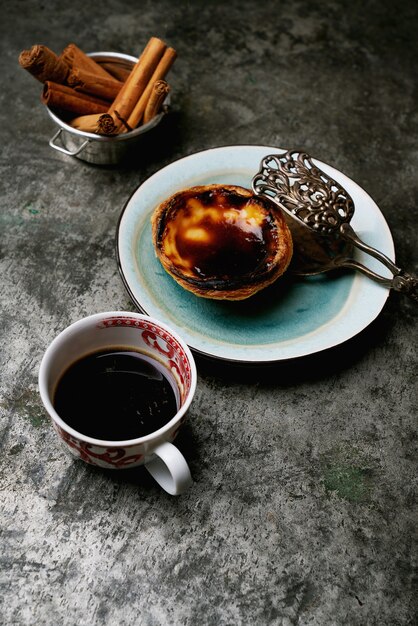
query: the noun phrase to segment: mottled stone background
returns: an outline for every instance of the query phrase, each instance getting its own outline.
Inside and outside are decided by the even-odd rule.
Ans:
[[[0,278],[1,282],[0,471],[1,564],[0,623],[7,625],[239,625],[415,625],[417,621],[417,305],[393,293],[379,318],[356,338],[333,350],[278,367],[242,369],[198,361],[199,383],[189,422],[177,442],[189,459],[195,482],[190,492],[176,499],[160,491],[143,469],[121,473],[104,472],[63,456],[38,397],[37,370],[45,347],[60,330],[81,316],[107,309],[134,309],[117,272],[114,248],[117,221],[124,202],[144,179],[175,159],[210,147],[232,144],[260,144],[302,148],[343,171],[366,189],[379,206],[393,232],[399,263],[417,273],[418,135],[418,11],[416,2],[295,0],[291,2],[134,0],[51,2],[2,0],[0,30],[0,141],[1,149]],[[122,167],[96,167],[57,153],[47,144],[56,129],[39,101],[40,85],[17,65],[20,51],[40,42],[59,52],[72,40],[86,51],[110,50],[138,55],[152,34],[163,38],[179,52],[170,76],[173,109],[140,154]]]

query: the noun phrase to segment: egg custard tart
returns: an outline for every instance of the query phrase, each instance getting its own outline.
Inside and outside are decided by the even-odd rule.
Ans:
[[[155,251],[164,268],[182,287],[198,296],[212,299],[239,300],[247,298],[274,282],[287,268],[291,260],[293,247],[291,234],[281,213],[272,203],[255,195],[248,189],[239,186],[214,184],[193,187],[179,191],[161,203],[152,214],[152,234]]]

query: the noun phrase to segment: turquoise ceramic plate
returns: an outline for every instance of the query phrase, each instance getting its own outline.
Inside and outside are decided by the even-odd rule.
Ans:
[[[140,311],[162,320],[178,332],[192,349],[207,356],[242,363],[263,363],[281,361],[314,353],[337,345],[356,335],[375,319],[383,307],[389,291],[359,273],[325,274],[309,278],[296,278],[286,275],[271,286],[250,299],[238,302],[224,302],[200,298],[180,287],[164,270],[156,257],[152,246],[150,217],[153,210],[161,201],[182,188],[213,183],[235,184],[251,188],[252,177],[257,173],[263,156],[274,153],[283,153],[284,149],[268,146],[227,146],[200,152],[173,162],[150,177],[135,191],[123,209],[118,225],[117,240],[117,253],[120,272],[125,285],[133,301]],[[358,185],[341,173],[320,161],[316,161],[317,165],[342,184],[352,196],[356,207],[352,225],[364,241],[394,258],[393,240],[386,222],[376,204]],[[358,259],[381,273],[382,265],[359,252]]]

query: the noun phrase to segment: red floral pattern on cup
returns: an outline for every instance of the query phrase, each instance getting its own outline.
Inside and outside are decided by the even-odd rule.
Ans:
[[[129,454],[129,448],[123,447],[112,447],[104,448],[85,442],[83,442],[69,434],[63,429],[56,425],[58,433],[62,439],[75,453],[79,458],[88,463],[100,466],[111,466],[117,468],[121,468],[140,463],[145,455],[139,453],[133,454]]]

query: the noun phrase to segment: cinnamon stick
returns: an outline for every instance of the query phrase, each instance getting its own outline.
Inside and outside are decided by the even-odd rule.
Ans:
[[[69,72],[69,67],[65,61],[57,56],[55,53],[46,46],[40,44],[36,44],[29,49],[21,52],[19,56],[19,63],[21,67],[29,72],[38,80],[43,83],[46,81],[52,81],[58,83],[64,83]]]
[[[123,85],[123,83],[112,78],[111,79],[92,73],[81,68],[72,68],[67,77],[66,83],[77,91],[79,91],[93,95],[106,100],[112,101],[115,99]]]
[[[51,107],[56,108],[62,111],[72,112],[78,115],[82,114],[101,113],[107,112],[108,106],[107,102],[89,95],[78,92],[68,86],[55,83],[51,81],[46,81],[41,95],[41,99],[43,103]]]
[[[121,82],[125,82],[129,76],[131,72],[131,70],[121,66],[116,62],[101,62],[100,65],[102,67],[108,72],[116,79]]]
[[[116,80],[97,62],[86,54],[74,43],[70,43],[64,49],[59,57],[71,68],[75,68],[82,69],[112,80]]]
[[[130,116],[139,98],[140,98],[147,86],[166,49],[166,45],[163,41],[156,37],[151,37],[138,61],[133,68],[129,76],[124,85],[110,107],[108,112],[113,116],[117,128],[120,129],[126,126],[126,121]]]
[[[146,88],[137,102],[130,115],[127,120],[127,126],[132,129],[138,126],[143,116],[155,82],[164,78],[174,62],[177,56],[176,49],[169,47],[165,51],[162,57],[150,79]]]
[[[97,134],[110,135],[116,134],[117,130],[113,119],[111,115],[107,113],[100,115],[97,125]]]
[[[116,127],[113,119],[111,115],[107,113],[102,114],[94,114],[79,116],[70,121],[70,125],[75,128],[82,131],[105,135],[112,135],[116,133]]]
[[[158,114],[161,108],[161,106],[169,92],[170,88],[168,84],[165,80],[158,80],[153,85],[149,99],[144,112],[143,120],[143,124],[145,124]]]

